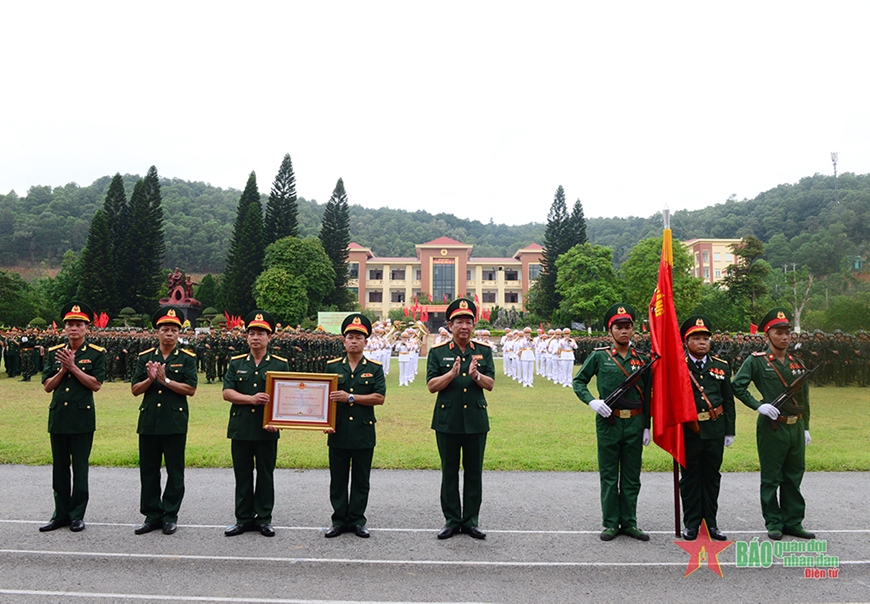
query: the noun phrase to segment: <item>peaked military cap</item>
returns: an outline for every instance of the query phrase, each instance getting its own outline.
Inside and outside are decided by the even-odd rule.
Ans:
[[[604,318],[604,322],[608,330],[609,330],[612,324],[618,322],[627,321],[632,323],[636,320],[637,314],[634,308],[626,303],[618,303],[610,307],[605,314]]]
[[[685,320],[682,324],[680,328],[681,339],[684,340],[690,335],[701,333],[712,334],[711,324],[708,318],[703,315],[693,315]]]
[[[342,335],[346,335],[349,331],[356,331],[361,333],[367,337],[371,334],[372,325],[370,319],[361,313],[351,313],[342,321],[341,330]]]
[[[791,322],[791,316],[789,311],[782,307],[777,307],[770,310],[762,319],[760,324],[761,330],[765,333],[770,329],[774,327],[789,326]]]
[[[246,329],[257,328],[265,330],[270,333],[274,332],[276,323],[272,315],[266,311],[260,310],[254,310],[245,317],[245,323]]]
[[[471,300],[467,298],[458,298],[448,305],[446,313],[448,321],[452,321],[455,318],[461,316],[470,316],[473,320],[476,316],[477,310],[475,303]]]
[[[61,312],[62,322],[70,320],[76,320],[90,323],[93,316],[93,312],[90,306],[81,302],[72,302],[67,304],[63,307]]]
[[[180,308],[173,306],[162,306],[152,315],[152,324],[154,328],[158,328],[162,325],[174,325],[180,328],[184,321],[184,313]]]

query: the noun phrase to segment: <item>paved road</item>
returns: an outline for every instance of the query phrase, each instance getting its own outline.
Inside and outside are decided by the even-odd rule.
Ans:
[[[370,540],[359,539],[350,533],[329,541],[322,536],[329,519],[327,471],[277,471],[276,537],[269,539],[253,533],[226,539],[222,529],[233,520],[232,470],[187,470],[187,488],[177,534],[134,536],[132,528],[138,522],[138,470],[92,468],[87,530],[77,535],[64,529],[42,535],[35,529],[51,515],[50,467],[0,466],[0,602],[496,602],[665,601],[794,602],[870,601],[870,473],[811,473],[803,481],[809,512],[806,525],[826,542],[828,555],[839,556],[839,577],[818,580],[804,578],[804,568],[784,568],[778,558],[770,568],[736,568],[734,544],[720,555],[724,579],[705,567],[684,578],[689,556],[674,543],[671,475],[645,473],[639,504],[640,526],[653,535],[648,544],[621,537],[610,543],[600,543],[597,474],[486,472],[481,522],[489,537],[482,543],[461,535],[442,542],[434,538],[442,523],[438,502],[439,474],[431,471],[374,471],[369,512]],[[724,475],[719,526],[735,541],[766,540],[759,508],[757,473]]]

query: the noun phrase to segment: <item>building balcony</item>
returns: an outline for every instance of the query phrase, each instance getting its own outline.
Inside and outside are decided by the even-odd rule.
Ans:
[[[505,288],[517,288],[521,287],[521,280],[506,280],[504,283]]]
[[[498,281],[494,280],[487,280],[485,279],[481,281],[482,286],[485,287],[489,286],[490,287],[495,287]]]
[[[367,287],[382,287],[384,282],[383,279],[369,279],[367,282]]]
[[[393,285],[398,286],[402,286],[404,287],[406,283],[406,279],[390,279],[390,285],[393,286]]]
[[[350,287],[359,287],[359,280],[358,278],[356,279],[348,279],[347,282],[347,286]]]
[[[476,282],[474,279],[470,279],[466,281],[467,286],[470,287],[476,287]]]

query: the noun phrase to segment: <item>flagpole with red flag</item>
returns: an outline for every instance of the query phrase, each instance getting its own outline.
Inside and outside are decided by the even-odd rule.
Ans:
[[[673,245],[669,219],[669,211],[666,207],[663,213],[664,223],[662,252],[657,286],[649,306],[649,321],[652,350],[661,357],[652,370],[651,414],[653,422],[653,438],[655,443],[673,457],[675,528],[675,537],[680,537],[679,465],[685,466],[685,446],[683,434],[683,423],[697,420],[697,413],[674,304],[673,285]]]

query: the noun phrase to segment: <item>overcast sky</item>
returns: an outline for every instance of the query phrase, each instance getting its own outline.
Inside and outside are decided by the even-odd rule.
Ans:
[[[544,222],[557,185],[564,185],[569,204],[580,197],[587,217],[651,215],[663,207],[696,209],[724,201],[734,193],[741,199],[815,173],[832,174],[830,152],[839,151],[838,172],[870,173],[870,119],[867,36],[870,2],[577,2],[327,2],[318,0],[258,2],[43,2],[3,2],[0,44],[0,192],[24,195],[31,185],[89,184],[102,175],[145,172],[153,163],[161,175],[241,189],[253,169],[261,192],[267,194],[285,152],[292,155],[299,195],[325,203],[339,177],[343,177],[351,204],[447,212],[465,218],[507,223]]]

